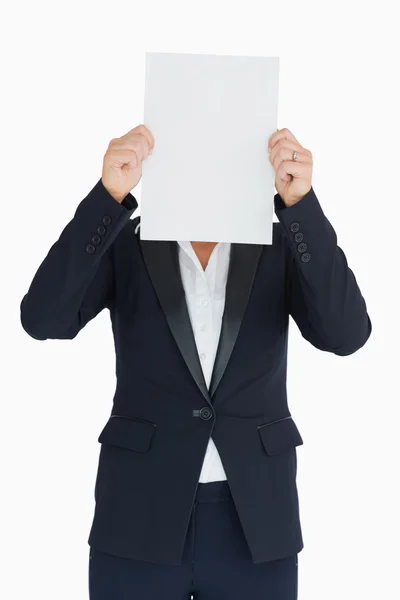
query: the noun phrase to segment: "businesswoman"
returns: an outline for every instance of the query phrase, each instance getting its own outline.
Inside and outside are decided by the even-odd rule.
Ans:
[[[269,140],[269,159],[276,172],[275,213],[272,245],[213,243],[186,240],[152,241],[140,239],[140,217],[131,218],[138,207],[132,192],[141,178],[143,160],[150,160],[155,141],[149,129],[142,124],[110,143],[104,158],[102,176],[77,207],[75,213],[45,257],[21,303],[21,323],[28,334],[37,340],[72,339],[104,308],[109,309],[116,349],[116,385],[109,418],[99,434],[100,454],[95,490],[95,509],[89,537],[89,591],[91,600],[184,600],[297,600],[298,554],[303,546],[296,481],[296,448],[304,442],[289,410],[286,391],[288,325],[291,314],[305,339],[318,349],[344,357],[362,348],[371,333],[371,324],[359,286],[312,186],[312,156],[287,128],[276,131]]]

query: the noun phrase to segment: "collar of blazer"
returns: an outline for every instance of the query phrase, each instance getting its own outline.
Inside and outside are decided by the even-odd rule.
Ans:
[[[206,400],[210,403],[222,378],[235,345],[253,284],[263,245],[259,244],[231,244],[230,262],[227,280],[225,305],[218,347],[209,389],[207,387],[203,374],[187,307],[184,289],[180,273],[178,251],[179,247],[177,241],[160,241],[140,240],[144,261],[154,288],[179,349],[191,374]],[[139,229],[139,225],[135,229],[136,234]]]

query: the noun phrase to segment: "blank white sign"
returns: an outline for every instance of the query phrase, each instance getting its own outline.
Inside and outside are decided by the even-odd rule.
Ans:
[[[154,152],[143,163],[141,206],[141,240],[179,240],[271,244],[275,174],[267,152],[268,139],[277,129],[279,58],[165,53],[146,53],[144,123],[153,133],[155,140]]]

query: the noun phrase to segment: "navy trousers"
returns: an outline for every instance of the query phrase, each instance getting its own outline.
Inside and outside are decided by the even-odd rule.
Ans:
[[[165,565],[115,556],[90,548],[89,569],[89,600],[191,600],[297,600],[298,564],[297,555],[273,561],[253,564],[227,481],[199,483],[190,521],[182,565]]]

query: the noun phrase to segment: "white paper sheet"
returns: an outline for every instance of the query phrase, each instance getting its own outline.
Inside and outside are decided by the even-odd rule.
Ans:
[[[141,240],[180,240],[271,244],[275,174],[267,152],[268,139],[277,129],[279,57],[259,57],[162,53],[146,53],[146,65],[144,123],[155,136],[154,152],[143,163],[141,203]]]

